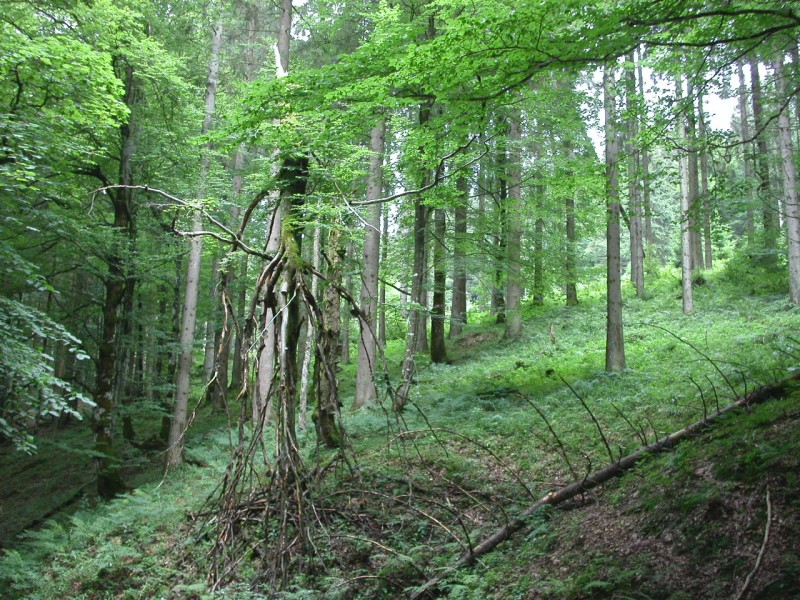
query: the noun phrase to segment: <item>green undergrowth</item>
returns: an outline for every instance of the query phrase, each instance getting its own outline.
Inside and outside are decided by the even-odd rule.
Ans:
[[[604,372],[604,300],[599,290],[583,288],[580,306],[525,306],[525,334],[518,340],[508,341],[489,315],[473,315],[463,334],[448,343],[449,364],[433,365],[420,356],[409,405],[400,417],[391,413],[389,400],[350,414],[355,365],[342,366],[343,422],[353,449],[348,466],[317,446],[313,426],[298,436],[305,462],[335,461],[311,493],[316,517],[312,551],[288,558],[293,569],[282,593],[274,597],[268,585],[270,568],[259,546],[273,531],[255,528],[252,549],[218,597],[353,598],[402,598],[539,497],[714,411],[758,386],[772,382],[796,368],[800,357],[800,312],[779,295],[733,295],[730,280],[711,272],[697,288],[696,315],[682,316],[674,273],[665,273],[653,286],[653,296],[641,301],[625,290],[626,371],[612,374]],[[583,498],[566,511],[554,510],[535,515],[525,532],[474,568],[457,572],[436,589],[440,598],[676,598],[697,596],[659,595],[667,576],[655,556],[662,547],[641,545],[636,553],[611,552],[591,523],[602,521],[613,541],[622,538],[609,516],[585,511],[601,505],[611,514],[622,515],[641,541],[651,536],[692,558],[691,539],[701,540],[704,555],[720,558],[734,546],[749,551],[758,535],[756,502],[748,509],[753,521],[739,523],[749,537],[741,539],[709,534],[718,520],[702,518],[733,497],[744,504],[744,490],[762,490],[765,478],[774,477],[800,449],[792,415],[798,412],[796,397],[732,416],[706,433],[700,442],[686,442],[667,455],[652,459],[602,492]],[[0,559],[0,593],[10,597],[51,598],[69,594],[73,598],[215,597],[207,588],[208,554],[214,535],[212,516],[196,516],[223,476],[230,454],[227,421],[201,412],[186,442],[192,463],[161,478],[141,482],[132,494],[97,508],[85,503],[77,513],[28,534]],[[749,555],[745,551],[716,578],[732,586],[739,583]],[[396,340],[388,345],[385,363],[396,384],[403,346]],[[789,562],[771,570],[787,586],[796,564]],[[785,475],[785,488],[798,486],[792,475]],[[601,541],[596,545],[582,533],[582,527]]]

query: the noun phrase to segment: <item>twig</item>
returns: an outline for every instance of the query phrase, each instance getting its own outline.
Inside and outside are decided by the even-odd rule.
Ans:
[[[583,407],[590,416],[598,431],[602,441],[608,453],[611,462],[613,463],[615,459],[609,443],[600,424],[591,410],[585,401],[569,383],[560,375],[558,375],[559,379],[567,386],[580,402]]]
[[[745,596],[751,583],[753,578],[760,566],[764,555],[769,538],[771,523],[771,506],[769,488],[766,488],[766,503],[767,511],[766,522],[763,541],[754,566],[746,578],[741,590],[735,598],[735,600],[742,600]]]

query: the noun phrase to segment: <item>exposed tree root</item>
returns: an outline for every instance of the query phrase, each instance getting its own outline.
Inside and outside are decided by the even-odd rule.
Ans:
[[[737,401],[702,419],[606,466],[590,474],[581,480],[577,480],[561,489],[547,494],[466,552],[454,563],[438,575],[428,580],[410,597],[414,600],[435,597],[434,589],[452,573],[461,567],[473,564],[478,558],[490,552],[517,532],[524,530],[529,518],[545,505],[557,506],[616,477],[635,466],[644,457],[671,449],[681,441],[697,434],[710,424],[731,411],[760,403],[770,399],[786,395],[800,380],[800,371],[790,376],[776,383],[758,388]]]

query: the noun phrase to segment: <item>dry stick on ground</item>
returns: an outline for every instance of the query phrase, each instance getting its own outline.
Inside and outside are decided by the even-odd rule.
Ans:
[[[527,508],[517,517],[495,531],[474,547],[473,551],[465,553],[454,563],[440,574],[425,583],[410,597],[414,600],[435,596],[432,592],[435,587],[454,571],[464,566],[473,564],[477,558],[488,553],[517,532],[525,529],[529,518],[541,508],[548,505],[553,506],[559,505],[622,474],[648,455],[665,451],[675,446],[678,442],[691,437],[703,430],[706,426],[733,410],[761,403],[769,399],[784,395],[800,382],[800,371],[774,384],[759,388],[742,398],[705,418],[669,435],[590,474],[582,480],[576,481],[559,490],[548,494]]]
[[[739,593],[735,598],[735,600],[740,600],[745,597],[745,596],[753,578],[760,566],[766,549],[769,538],[771,521],[772,520],[769,487],[766,490],[766,508],[767,506],[766,522],[763,541],[754,566],[748,575]]]

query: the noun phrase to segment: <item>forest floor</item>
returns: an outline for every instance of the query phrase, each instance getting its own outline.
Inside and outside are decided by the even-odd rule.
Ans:
[[[525,338],[507,342],[488,316],[474,315],[464,335],[448,344],[450,365],[430,365],[421,357],[409,408],[400,416],[389,414],[384,403],[342,416],[352,446],[346,457],[318,448],[312,427],[298,435],[303,458],[316,474],[307,493],[311,518],[305,524],[310,543],[275,557],[277,523],[268,519],[271,491],[266,486],[271,440],[250,460],[250,483],[242,488],[233,529],[220,534],[220,484],[233,456],[231,441],[237,436],[224,419],[202,409],[186,441],[190,463],[162,478],[158,457],[124,450],[132,493],[107,504],[92,500],[87,428],[48,431],[40,440],[41,454],[26,458],[0,450],[5,553],[0,559],[0,595],[11,597],[136,598],[411,598],[426,581],[448,572],[425,598],[643,598],[680,600],[691,598],[792,598],[800,594],[800,391],[731,413],[666,453],[646,458],[629,472],[558,507],[546,507],[529,516],[520,531],[470,567],[446,571],[459,557],[542,497],[764,385],[796,372],[800,361],[800,312],[780,294],[762,293],[741,297],[741,282],[710,278],[697,291],[697,314],[683,317],[671,278],[647,300],[625,297],[627,370],[614,375],[603,372],[603,295],[585,292],[580,307],[527,307]],[[345,409],[351,400],[355,365],[342,365],[341,380]],[[401,340],[387,345],[386,366],[395,377],[402,354]],[[67,515],[50,514],[76,494],[83,494]],[[9,537],[21,527],[46,521],[20,538]],[[219,578],[221,566],[225,575],[217,592],[208,589]],[[287,577],[280,593],[272,587],[282,574]]]

